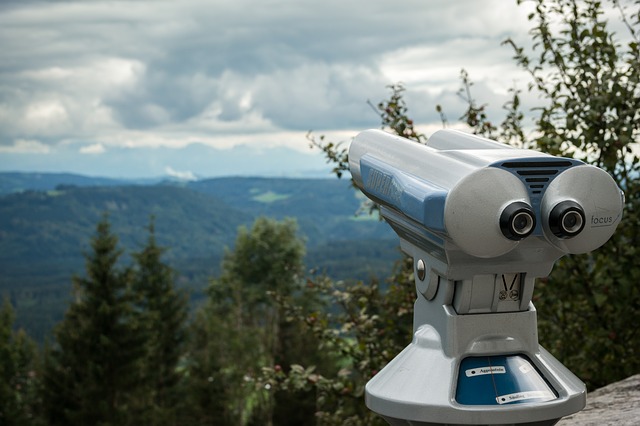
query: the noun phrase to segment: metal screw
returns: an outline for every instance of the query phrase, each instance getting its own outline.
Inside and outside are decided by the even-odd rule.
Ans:
[[[426,266],[423,260],[419,259],[416,264],[416,269],[417,275],[420,281],[424,280],[426,276]]]

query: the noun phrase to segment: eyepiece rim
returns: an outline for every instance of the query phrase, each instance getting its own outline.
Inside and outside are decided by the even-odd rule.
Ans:
[[[504,236],[510,240],[519,241],[529,236],[535,230],[536,224],[536,220],[535,215],[530,205],[524,202],[520,201],[518,202],[514,202],[505,207],[500,217],[500,228]],[[516,219],[523,216],[528,219],[527,224],[523,231],[518,229],[515,224]]]
[[[583,208],[577,203],[575,201],[567,200],[559,203],[554,206],[549,214],[549,228],[555,236],[562,239],[575,237],[584,229],[586,222],[586,217]],[[569,214],[576,214],[579,219],[579,224],[570,227],[571,229],[566,226],[565,221]]]

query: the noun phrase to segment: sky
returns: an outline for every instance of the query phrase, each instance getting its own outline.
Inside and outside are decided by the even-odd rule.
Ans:
[[[528,42],[528,4],[518,6],[515,0],[319,0],[214,0],[60,1],[0,0],[0,171],[70,172],[100,176],[129,178],[168,175],[189,179],[227,175],[329,177],[331,168],[317,150],[311,150],[305,134],[324,135],[330,140],[347,142],[363,129],[379,127],[379,119],[366,101],[376,103],[389,95],[388,84],[403,82],[410,115],[426,135],[442,127],[435,106],[440,103],[452,123],[462,114],[464,105],[456,93],[460,86],[460,69],[465,68],[474,82],[474,97],[497,112],[507,98],[507,90],[515,85],[526,90],[527,76],[514,65],[512,48],[500,44],[507,36],[526,46]]]

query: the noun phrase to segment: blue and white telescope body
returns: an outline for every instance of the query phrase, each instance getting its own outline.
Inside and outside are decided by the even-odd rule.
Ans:
[[[581,381],[538,344],[536,312],[531,301],[535,279],[549,275],[555,261],[566,254],[584,253],[597,249],[610,238],[621,219],[625,197],[612,178],[601,169],[570,158],[561,158],[530,150],[519,149],[454,130],[440,130],[430,137],[426,146],[376,129],[359,133],[349,148],[349,164],[353,180],[364,194],[379,205],[381,214],[399,236],[402,249],[413,258],[417,296],[414,307],[414,341],[366,385],[366,405],[393,425],[552,425],[564,416],[580,411],[586,404],[586,388]]]

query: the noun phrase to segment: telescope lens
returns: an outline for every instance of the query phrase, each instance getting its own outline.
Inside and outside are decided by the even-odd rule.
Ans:
[[[569,238],[575,236],[581,232],[585,224],[585,217],[584,212],[580,205],[572,201],[564,201],[555,206],[552,210],[549,217],[549,226],[551,231],[559,238]]]
[[[582,225],[582,218],[578,213],[574,211],[569,211],[564,217],[562,221],[562,226],[564,230],[570,233],[576,232]]]
[[[503,211],[500,218],[500,227],[503,235],[509,239],[518,241],[526,237],[532,233],[536,225],[535,217],[531,208],[529,205],[523,202],[516,202],[507,206]]]
[[[516,233],[521,235],[526,234],[530,231],[533,226],[533,222],[532,217],[529,213],[525,212],[519,212],[513,220],[513,227]]]

